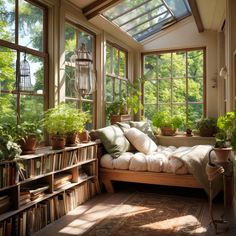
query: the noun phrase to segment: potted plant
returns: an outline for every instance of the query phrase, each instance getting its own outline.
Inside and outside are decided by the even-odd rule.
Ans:
[[[167,136],[171,136],[175,134],[176,133],[176,129],[181,127],[183,124],[183,120],[180,116],[174,115],[176,116],[171,116],[168,112],[162,111],[164,112],[157,112],[153,117],[152,121],[154,126],[161,129],[161,134]]]
[[[201,119],[197,121],[196,125],[196,129],[199,130],[199,135],[203,137],[211,137],[215,136],[215,135],[217,132],[217,119],[215,118],[201,118]]]
[[[213,149],[214,149],[218,161],[222,162],[226,162],[227,161],[232,150],[236,150],[236,111],[230,111],[232,112],[227,112],[225,115],[218,117],[217,122],[218,131],[215,137],[216,139],[216,143]]]
[[[22,154],[28,154],[35,153],[37,142],[41,140],[42,139],[42,135],[43,133],[40,127],[41,127],[41,125],[40,121],[30,122],[24,121],[23,123],[19,124],[14,128],[13,129],[15,133],[15,141],[19,143],[21,147],[22,151]]]
[[[68,107],[64,107],[65,116],[65,120],[66,138],[66,145],[69,146],[73,146],[77,144],[78,142],[78,135],[80,135],[80,141],[82,138],[81,134],[86,133],[87,135],[87,132],[85,132],[85,126],[86,124],[90,119],[89,115],[87,113],[75,108]]]
[[[89,131],[85,128],[87,123],[89,123],[91,121],[91,117],[88,113],[84,112],[82,113],[81,113],[80,117],[81,117],[83,124],[83,130],[79,132],[79,138],[80,142],[81,142],[85,143],[90,141],[90,136]]]
[[[43,120],[43,124],[47,132],[51,135],[51,139],[52,149],[61,149],[65,147],[66,141],[66,133],[69,131],[66,129],[66,125],[65,118],[66,118],[65,114],[65,110],[63,105],[58,105],[58,106],[48,109],[45,113],[44,119]]]

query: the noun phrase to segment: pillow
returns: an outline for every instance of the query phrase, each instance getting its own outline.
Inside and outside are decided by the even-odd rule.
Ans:
[[[129,150],[130,148],[130,144],[129,142],[124,135],[123,131],[116,125],[111,125],[104,128],[99,129],[96,131],[98,136],[100,139],[106,150],[113,158],[117,158],[118,157],[123,153]]]
[[[151,127],[150,121],[130,121],[130,126],[138,129],[149,136],[155,143],[157,143],[157,139],[154,134]]]
[[[129,130],[125,132],[125,135],[127,138],[139,152],[141,152],[145,154],[150,154],[156,151],[157,150],[157,146],[154,141],[141,131],[135,128],[130,128]]]

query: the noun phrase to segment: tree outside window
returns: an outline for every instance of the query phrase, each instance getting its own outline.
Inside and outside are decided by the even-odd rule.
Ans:
[[[48,103],[45,92],[48,86],[47,79],[46,62],[48,58],[45,39],[45,35],[46,29],[44,28],[46,16],[46,8],[32,1],[14,0],[0,0],[0,76],[0,121],[3,122],[5,121],[15,123],[19,123],[25,121],[34,122],[41,119]],[[30,86],[26,89],[23,85],[23,79],[20,70],[21,63],[25,57],[28,62],[30,69]]]
[[[205,75],[204,71],[205,65],[205,49],[200,49],[182,50],[170,52],[159,52],[143,55],[144,59],[144,74],[147,80],[144,84],[144,92],[143,96],[144,100],[144,116],[151,120],[153,116],[157,111],[166,111],[173,115],[180,115],[188,122],[194,122],[206,114],[204,114],[205,106]]]

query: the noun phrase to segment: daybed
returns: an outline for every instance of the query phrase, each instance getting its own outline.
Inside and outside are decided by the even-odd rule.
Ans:
[[[205,168],[207,161],[207,155],[212,146],[210,145],[197,145],[193,147],[181,147],[177,148],[172,146],[166,147],[154,144],[153,144],[156,139],[148,122],[131,122],[127,123],[119,123],[97,130],[97,133],[103,144],[106,152],[100,159],[100,173],[99,171],[100,180],[104,185],[107,191],[111,193],[114,192],[112,181],[120,181],[152,184],[198,188],[202,188],[208,191],[208,180],[205,172]]]

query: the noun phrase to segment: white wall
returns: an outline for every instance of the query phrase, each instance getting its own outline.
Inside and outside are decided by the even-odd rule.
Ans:
[[[165,30],[165,32],[160,32],[154,36],[148,39],[143,41],[143,48],[142,52],[172,49],[188,48],[199,47],[206,47],[206,82],[207,86],[206,90],[207,102],[207,116],[211,117],[215,117],[218,115],[217,94],[217,88],[212,88],[214,83],[211,79],[216,79],[217,75],[217,32],[209,32],[199,33],[193,17],[188,17],[188,18],[176,24],[176,26]]]

